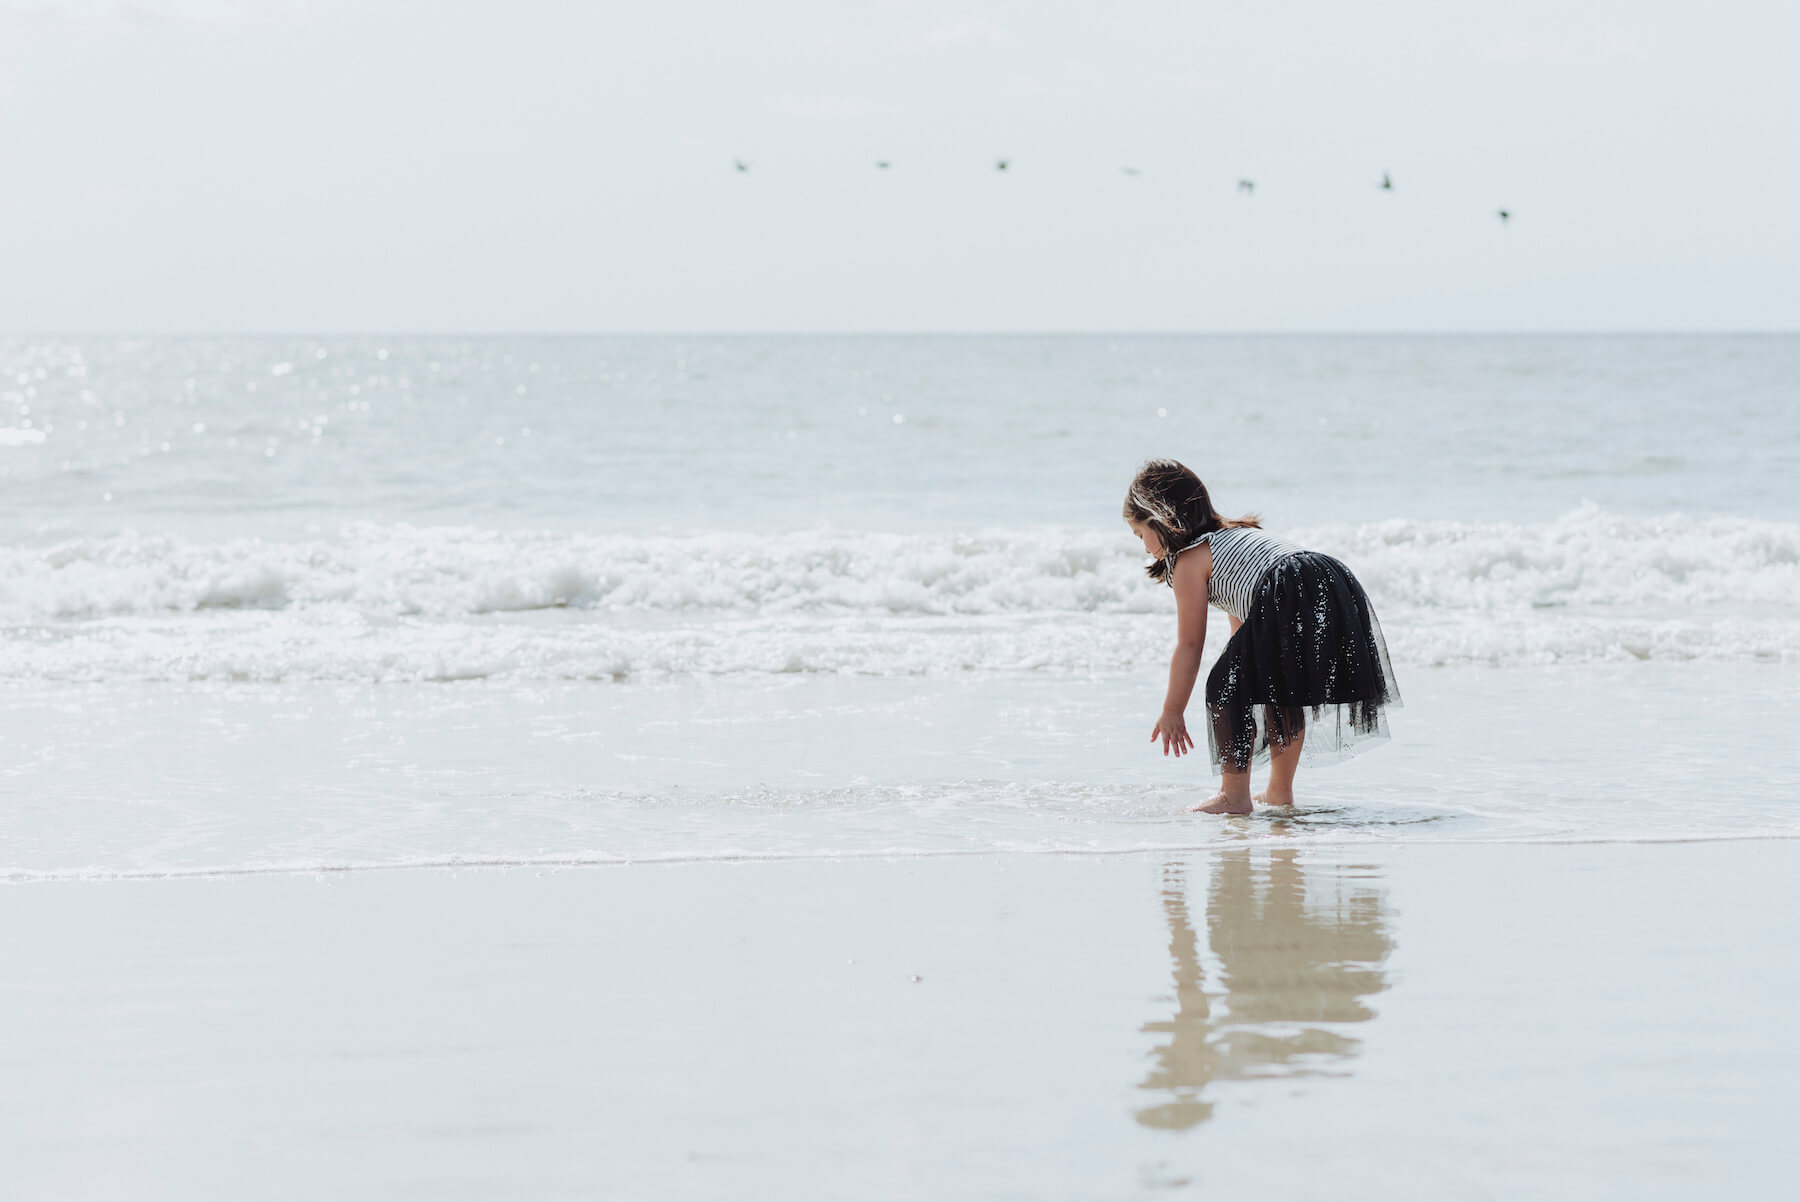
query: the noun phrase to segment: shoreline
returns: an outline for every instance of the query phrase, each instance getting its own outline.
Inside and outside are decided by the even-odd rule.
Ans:
[[[1003,859],[1011,857],[1070,860],[1184,856],[1239,849],[1336,852],[1368,850],[1392,851],[1429,847],[1647,847],[1800,841],[1800,833],[1776,832],[1626,836],[1564,836],[1442,839],[1408,838],[1404,840],[1304,838],[1222,839],[1203,843],[1108,849],[1035,848],[935,849],[915,851],[845,851],[742,853],[623,858],[552,857],[541,859],[444,859],[416,863],[225,867],[159,871],[19,872],[0,875],[0,885],[178,881],[291,876],[304,878],[381,873],[490,873],[751,864],[818,863],[877,861],[892,864],[954,859]]]

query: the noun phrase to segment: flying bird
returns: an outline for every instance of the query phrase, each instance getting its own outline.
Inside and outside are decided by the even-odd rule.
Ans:
[[[885,170],[889,169],[890,165],[890,161],[885,160],[876,161],[875,165],[878,169]]]
[[[996,160],[995,169],[1003,172],[1009,169],[1009,159],[1001,158]]]
[[[741,173],[749,171],[750,165],[747,161],[740,159],[734,158],[733,162],[736,170]]]
[[[1126,166],[1121,169],[1125,175],[1136,177],[1141,175],[1141,171],[1134,167]]]
[[[1255,186],[1254,180],[1240,178],[1237,183],[1238,190],[1247,194],[1253,194]]]
[[[1505,209],[1498,209],[1497,214],[1503,224],[1509,222],[1511,214],[1509,210]]]
[[[1393,190],[1393,185],[1390,176],[1387,172],[1384,172],[1382,178],[1379,188],[1383,190]]]

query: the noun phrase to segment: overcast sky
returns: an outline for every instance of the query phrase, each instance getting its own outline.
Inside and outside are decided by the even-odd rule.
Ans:
[[[1800,6],[1774,2],[1533,2],[1005,2],[262,0],[0,0],[0,331],[143,332],[1800,329]]]

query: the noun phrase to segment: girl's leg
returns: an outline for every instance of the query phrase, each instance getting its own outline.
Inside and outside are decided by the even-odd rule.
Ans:
[[[1218,793],[1190,809],[1194,812],[1214,814],[1248,814],[1254,810],[1249,788],[1249,768],[1257,737],[1254,713],[1249,707],[1234,703],[1230,696],[1236,691],[1237,681],[1233,670],[1232,643],[1226,650],[1208,678],[1207,697],[1211,745],[1221,757],[1222,782]]]
[[[1250,775],[1248,771],[1234,771],[1229,763],[1222,768],[1222,779],[1220,791],[1208,800],[1192,808],[1194,812],[1217,814],[1249,814],[1254,810],[1250,790]]]
[[[1298,767],[1305,732],[1303,727],[1282,744],[1271,743],[1271,765],[1268,783],[1264,791],[1257,795],[1256,800],[1271,806],[1290,806],[1294,803],[1293,780]]]

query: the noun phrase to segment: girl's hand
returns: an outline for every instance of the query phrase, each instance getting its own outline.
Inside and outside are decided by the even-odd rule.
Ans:
[[[1153,743],[1160,737],[1163,742],[1163,754],[1167,757],[1171,752],[1178,757],[1193,751],[1193,741],[1188,733],[1183,715],[1179,713],[1164,713],[1158,720],[1152,731],[1151,739]]]

